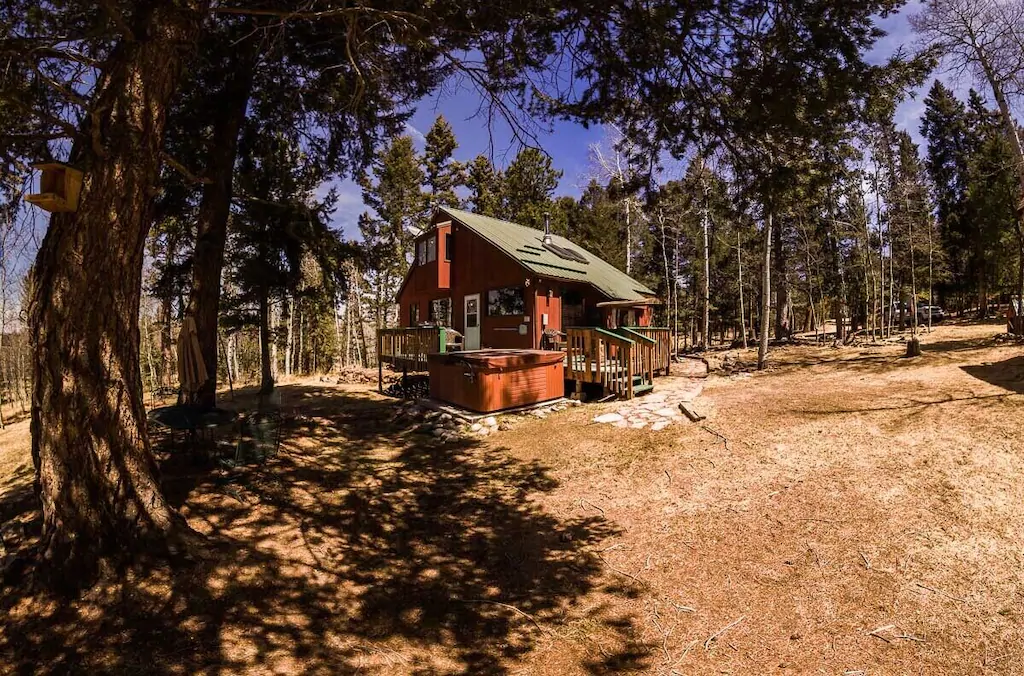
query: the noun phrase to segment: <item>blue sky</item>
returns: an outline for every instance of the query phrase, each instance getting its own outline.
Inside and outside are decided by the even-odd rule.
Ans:
[[[490,156],[497,166],[505,166],[518,150],[506,125],[499,123],[489,132],[486,119],[475,115],[480,105],[480,96],[470,88],[454,82],[422,102],[411,119],[406,131],[422,150],[423,138],[438,114],[443,114],[451,124],[460,146],[456,153],[456,160],[467,161],[482,153]],[[552,157],[555,168],[564,171],[557,194],[578,196],[589,166],[589,147],[602,141],[606,131],[599,126],[585,127],[571,123],[560,122],[552,124],[541,124],[536,136],[541,146]],[[911,0],[900,12],[878,22],[887,33],[868,57],[874,62],[882,62],[902,47],[908,51],[913,50],[915,38],[906,17],[920,9],[921,0]],[[965,96],[971,82],[950,81],[940,70],[929,78],[915,95],[900,106],[896,116],[897,127],[908,131],[920,144],[919,120],[924,108],[923,99],[935,76],[945,79],[961,96]],[[334,218],[336,226],[343,229],[347,237],[358,237],[357,217],[365,210],[358,187],[348,179],[335,184],[340,198]]]

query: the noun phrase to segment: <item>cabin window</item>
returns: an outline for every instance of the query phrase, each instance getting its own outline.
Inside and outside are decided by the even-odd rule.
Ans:
[[[440,326],[451,326],[452,303],[450,298],[434,299],[430,303],[428,320]]]
[[[522,287],[505,287],[507,288],[493,289],[488,291],[488,316],[502,316],[525,315],[525,295]]]
[[[421,240],[417,244],[417,265],[423,265],[426,261],[426,242]]]
[[[410,305],[409,314],[409,326],[414,326],[418,325],[419,321],[419,308],[418,303],[414,303]]]
[[[426,240],[426,262],[433,262],[436,260],[437,254],[436,250],[437,240],[435,236],[432,236]]]
[[[445,261],[452,261],[453,243],[453,236],[450,232],[445,234],[444,247]]]

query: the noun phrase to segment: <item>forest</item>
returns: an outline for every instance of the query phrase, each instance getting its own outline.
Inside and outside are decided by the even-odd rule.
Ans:
[[[757,370],[799,335],[836,347],[903,336],[916,345],[936,306],[961,319],[990,320],[1024,299],[1024,1],[1000,0],[562,0],[407,2],[396,0],[91,0],[76,2],[5,0],[0,15],[0,425],[30,419],[33,498],[40,509],[39,578],[55,588],[88,586],[104,572],[149,557],[178,562],[209,545],[164,489],[146,418],[147,403],[178,390],[177,340],[184,317],[194,318],[201,355],[210,373],[196,400],[211,407],[233,389],[251,386],[266,394],[289,379],[376,367],[376,331],[403,325],[394,301],[412,260],[412,243],[437,207],[453,207],[542,229],[545,224],[658,292],[655,324],[671,329],[673,355],[757,348]],[[40,164],[74,168],[81,177],[73,208],[44,210],[29,198],[40,184]],[[569,175],[548,149],[563,124],[600,132],[579,175]],[[472,93],[463,121],[435,114],[426,134],[410,133],[410,121],[429,98],[447,90]],[[467,125],[503,134],[509,153],[458,138]],[[882,26],[896,17],[908,28],[894,43]],[[1007,332],[1024,336],[1024,321],[1011,312]],[[340,200],[344,186],[359,191],[362,205]]]

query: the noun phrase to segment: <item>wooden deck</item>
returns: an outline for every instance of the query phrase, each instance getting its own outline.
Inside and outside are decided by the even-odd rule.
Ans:
[[[623,327],[612,330],[595,327],[574,327],[566,329],[565,379],[575,381],[577,394],[582,392],[584,384],[599,384],[603,392],[625,400],[653,389],[655,376],[668,374],[670,359],[670,332],[668,328],[654,327]],[[442,327],[410,327],[379,330],[377,339],[379,388],[383,385],[383,365],[388,364],[404,373],[428,371],[428,354],[446,352],[449,347],[446,342],[447,330]]]
[[[383,365],[388,364],[405,373],[427,371],[427,355],[431,353],[447,352],[447,328],[434,326],[436,327],[412,327],[385,329],[380,329],[377,334],[378,384],[379,390],[383,390]]]
[[[631,399],[636,395],[653,389],[658,341],[629,328],[610,330],[593,327],[575,327],[567,329],[566,379],[575,381],[577,394],[581,392],[584,384],[599,384],[604,392],[622,399]]]

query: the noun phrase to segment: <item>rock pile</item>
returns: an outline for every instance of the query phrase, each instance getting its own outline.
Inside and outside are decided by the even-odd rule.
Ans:
[[[577,406],[580,402],[566,401],[541,408],[523,412],[498,416],[489,416],[470,422],[446,412],[431,409],[414,402],[410,402],[399,405],[394,416],[395,423],[415,424],[415,432],[427,434],[442,442],[453,442],[465,437],[485,437],[498,432],[513,429],[518,422],[528,417],[543,419],[552,414],[562,411],[571,406]]]

